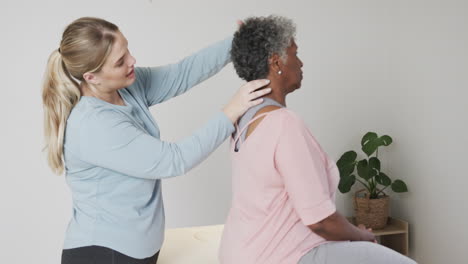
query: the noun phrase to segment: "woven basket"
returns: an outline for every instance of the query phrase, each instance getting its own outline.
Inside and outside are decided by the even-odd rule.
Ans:
[[[367,228],[371,228],[375,230],[384,228],[387,224],[389,213],[389,196],[385,195],[377,199],[369,199],[369,193],[364,189],[356,191],[354,199],[354,204],[356,224],[364,224]],[[358,197],[359,193],[364,193],[364,197]]]

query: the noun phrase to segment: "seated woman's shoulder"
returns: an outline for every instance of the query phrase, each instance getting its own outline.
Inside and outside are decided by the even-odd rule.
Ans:
[[[271,105],[262,108],[254,115],[256,116],[267,113],[268,115],[273,116],[277,119],[285,120],[289,120],[293,122],[297,122],[302,123],[302,119],[297,113],[290,109],[285,107],[282,107]],[[259,118],[262,119],[264,118]]]
[[[259,115],[265,113],[271,112],[279,109],[283,109],[282,107],[274,105],[269,105],[267,106],[266,106],[262,108],[258,111],[257,111],[256,115]]]
[[[273,105],[269,105],[267,106],[266,106],[257,111],[257,112],[254,116],[254,118],[262,114],[268,114],[269,116],[274,115],[283,110],[284,108],[277,106]],[[246,139],[251,134],[262,121],[265,117],[265,116],[261,117],[260,117],[251,123],[248,127],[246,134]]]
[[[307,128],[307,126],[304,120],[299,114],[292,110],[287,108],[283,108],[283,110],[275,112],[278,114],[277,119],[281,121],[284,125],[292,129],[293,127],[303,129]]]
[[[284,107],[281,107],[271,106],[275,108],[268,109],[264,110],[267,111],[271,112],[274,111],[276,112],[274,114],[281,118],[285,118],[301,120],[302,118],[294,111],[288,108]],[[264,107],[267,108],[269,107]],[[279,111],[275,111],[276,110],[277,110]]]

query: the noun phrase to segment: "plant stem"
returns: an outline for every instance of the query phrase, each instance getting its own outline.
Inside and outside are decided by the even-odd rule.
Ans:
[[[371,190],[369,186],[365,183],[357,178],[355,179],[367,188],[366,189],[369,191],[369,195],[371,192]]]
[[[373,178],[370,180],[372,184],[372,190],[371,197],[374,197],[376,193],[376,186],[375,179]]]
[[[382,193],[383,193],[384,190],[389,186],[391,186],[389,185],[387,186],[386,186],[381,190],[377,193],[377,198],[379,194]]]
[[[375,190],[374,193],[376,193],[377,189],[377,183],[375,177],[373,178],[374,190]]]
[[[378,194],[376,190],[377,190],[377,185],[375,177],[372,179],[370,180],[372,180],[374,193],[377,198]],[[376,152],[376,156],[375,156],[378,160],[378,153],[379,147],[377,147]],[[380,173],[380,168],[379,171]]]

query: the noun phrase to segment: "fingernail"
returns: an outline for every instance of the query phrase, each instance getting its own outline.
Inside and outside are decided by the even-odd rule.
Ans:
[[[269,83],[271,81],[268,79],[266,79],[266,83]]]

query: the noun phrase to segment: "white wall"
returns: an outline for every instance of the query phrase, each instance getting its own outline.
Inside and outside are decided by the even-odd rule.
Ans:
[[[59,263],[63,235],[71,212],[71,198],[63,178],[52,174],[46,165],[45,156],[41,151],[43,145],[41,93],[41,82],[46,60],[50,52],[58,47],[62,30],[72,20],[81,16],[99,16],[116,23],[129,40],[129,47],[137,59],[137,64],[146,66],[170,63],[232,33],[237,19],[252,15],[281,14],[294,19],[298,27],[299,54],[305,64],[303,88],[288,97],[288,105],[303,117],[325,149],[336,160],[346,150],[357,147],[362,135],[370,130],[391,135],[395,143],[381,151],[385,169],[390,176],[405,179],[410,189],[410,193],[392,196],[392,215],[408,220],[411,225],[411,249],[413,258],[424,264],[452,263],[456,264],[467,263],[464,250],[468,242],[466,199],[464,188],[467,183],[465,150],[468,145],[467,105],[468,35],[468,3],[464,1],[331,0],[313,1],[300,0],[176,1],[138,0],[72,1],[45,0],[41,1],[3,1],[0,10],[1,55],[0,72],[3,82],[2,97],[0,107],[2,117],[0,163],[3,169],[0,187],[0,263]],[[230,201],[230,169],[227,148],[225,143],[207,160],[185,176],[166,180],[163,185],[168,227],[218,224],[224,221]],[[162,130],[162,139],[176,140],[188,135],[205,122],[222,106],[242,83],[229,65],[218,75],[200,85],[186,95],[156,107],[152,111]],[[348,215],[352,213],[350,194],[338,196],[337,204],[340,211]]]

